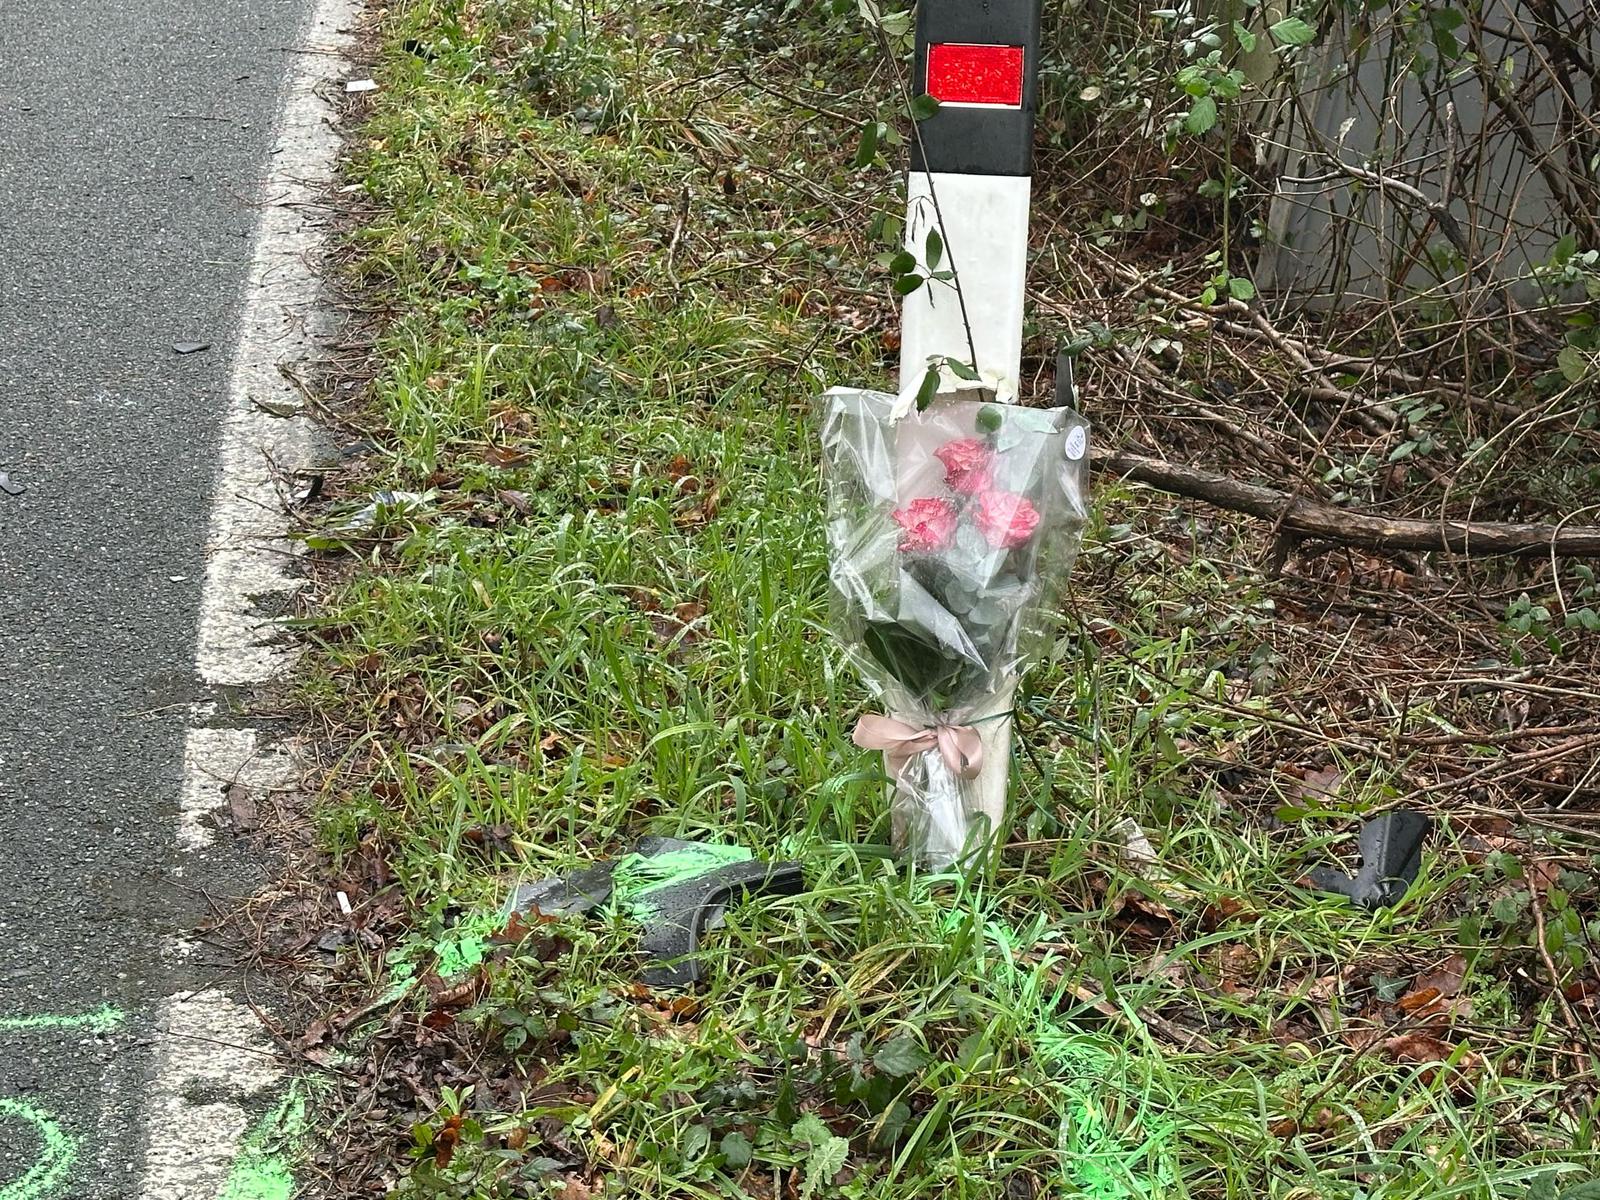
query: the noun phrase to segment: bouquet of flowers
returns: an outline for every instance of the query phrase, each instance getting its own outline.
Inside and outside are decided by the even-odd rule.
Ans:
[[[897,419],[893,395],[838,389],[825,395],[822,427],[833,631],[885,708],[885,715],[864,716],[854,732],[857,745],[883,751],[892,786],[894,841],[927,866],[942,870],[984,849],[1003,815],[1008,782],[1011,705],[1019,676],[1040,652],[1051,629],[1086,514],[1087,424],[1070,409],[1042,410],[947,397]]]

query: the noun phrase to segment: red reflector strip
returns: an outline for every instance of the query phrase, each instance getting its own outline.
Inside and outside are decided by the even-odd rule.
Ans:
[[[1024,72],[1024,47],[1018,46],[959,44],[935,44],[928,48],[927,91],[942,103],[988,105],[1020,108],[1023,100]]]

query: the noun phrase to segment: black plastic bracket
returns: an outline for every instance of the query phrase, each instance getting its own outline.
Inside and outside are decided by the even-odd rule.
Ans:
[[[1432,824],[1425,815],[1407,810],[1397,810],[1383,814],[1363,824],[1359,836],[1362,865],[1353,878],[1332,868],[1318,867],[1308,871],[1308,878],[1317,889],[1345,896],[1359,906],[1370,911],[1399,903],[1420,872],[1422,845]]]

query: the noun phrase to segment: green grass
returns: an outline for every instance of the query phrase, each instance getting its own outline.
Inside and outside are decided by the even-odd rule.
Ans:
[[[871,848],[889,840],[878,762],[849,746],[848,729],[869,699],[829,645],[811,402],[827,383],[887,384],[893,314],[866,230],[898,202],[882,169],[852,170],[853,132],[728,73],[750,65],[784,95],[805,95],[818,79],[862,80],[873,59],[852,22],[711,5],[407,0],[383,24],[379,95],[351,167],[372,205],[351,248],[351,274],[394,314],[380,335],[369,417],[387,432],[368,484],[426,494],[349,544],[359,561],[322,605],[303,693],[348,748],[330,772],[318,819],[331,870],[353,880],[379,855],[385,872],[356,897],[377,941],[348,950],[339,968],[356,1004],[409,977],[437,985],[397,991],[420,1081],[377,1115],[348,1115],[365,1153],[393,1156],[412,1196],[1276,1197],[1282,1200],[1518,1197],[1555,1166],[1573,1183],[1594,1169],[1594,1099],[1570,1081],[1588,1066],[1550,1028],[1555,1006],[1512,969],[1537,962],[1495,928],[1464,941],[1458,917],[1500,885],[1447,839],[1404,904],[1372,920],[1310,895],[1292,882],[1363,809],[1396,793],[1393,765],[1346,753],[1352,795],[1286,827],[1264,818],[1293,793],[1240,804],[1218,763],[1271,756],[1287,721],[1243,680],[1271,667],[1271,610],[1258,579],[1202,555],[1174,568],[1149,530],[1164,512],[1110,489],[1080,566],[1082,604],[1022,707],[1014,837],[998,869],[978,880],[908,876]],[[737,908],[707,949],[708,984],[691,1005],[637,989],[637,933],[621,916],[571,922],[460,957],[463,919],[480,935],[512,882],[620,854],[647,832],[734,843],[807,865],[803,896]],[[1471,1011],[1442,1034],[1454,1065],[1404,1061],[1382,1047],[1417,1024],[1376,996],[1435,966],[1466,945]],[[1166,878],[1125,867],[1111,829],[1130,816],[1157,841]],[[440,998],[439,962],[468,965],[481,981],[470,1002]],[[382,1036],[383,1009],[349,1041],[356,1054]]]

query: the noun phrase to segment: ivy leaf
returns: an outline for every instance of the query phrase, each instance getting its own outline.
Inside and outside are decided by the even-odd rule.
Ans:
[[[862,168],[870,165],[876,157],[880,136],[880,123],[874,118],[863,123],[854,162],[855,168]]]
[[[1311,44],[1317,38],[1317,29],[1299,17],[1290,17],[1272,24],[1269,31],[1274,40],[1280,44],[1301,47]]]
[[[943,258],[944,248],[943,240],[937,228],[930,228],[926,239],[924,256],[926,265],[930,272],[936,270]]]
[[[753,1148],[747,1137],[741,1132],[735,1131],[727,1134],[721,1139],[720,1150],[726,1165],[737,1169],[748,1165],[753,1156]]]
[[[910,104],[910,114],[913,119],[920,122],[928,119],[938,111],[941,103],[933,96],[926,93],[913,99]]]
[[[910,1035],[900,1035],[885,1043],[873,1056],[873,1064],[883,1074],[899,1078],[913,1075],[931,1061],[930,1055]]]
[[[1245,53],[1253,52],[1257,44],[1257,35],[1240,21],[1233,21],[1232,29],[1240,47]]]
[[[701,1157],[709,1147],[711,1139],[710,1130],[703,1124],[695,1124],[687,1130],[680,1144],[680,1153],[684,1161],[691,1162]]]
[[[1189,133],[1202,136],[1216,125],[1218,113],[1216,101],[1208,95],[1198,98],[1185,119],[1184,126]]]

